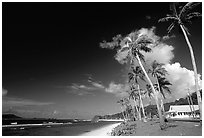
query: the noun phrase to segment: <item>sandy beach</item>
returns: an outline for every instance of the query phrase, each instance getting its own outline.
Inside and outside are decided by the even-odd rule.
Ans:
[[[121,124],[122,123],[117,123],[113,124],[107,125],[101,128],[94,130],[93,131],[81,134],[80,136],[110,136],[110,134],[113,129],[114,128]]]

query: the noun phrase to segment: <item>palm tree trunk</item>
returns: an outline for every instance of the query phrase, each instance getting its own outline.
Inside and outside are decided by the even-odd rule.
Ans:
[[[126,118],[126,120],[128,120],[128,116],[127,107],[125,107],[125,111],[124,111]]]
[[[157,83],[159,91],[159,92],[161,96],[160,100],[161,104],[162,114],[164,115],[165,112],[163,103],[161,91],[159,82],[157,76],[156,78]]]
[[[158,112],[160,121],[160,128],[163,129],[167,126],[166,125],[164,121],[164,119],[161,113],[161,110],[159,105],[158,96],[151,81],[144,68],[138,55],[136,55],[137,61],[138,59],[139,64],[145,75],[151,87],[154,94],[155,100],[157,107]]]
[[[126,118],[125,118],[122,106],[121,105],[121,109],[124,120],[124,122]]]
[[[194,116],[190,102],[189,97],[187,95],[187,100],[192,114],[192,115],[194,119]]]
[[[197,69],[196,65],[195,60],[193,49],[186,33],[182,24],[180,24],[180,26],[182,30],[186,41],[190,51],[191,57],[192,62],[194,71],[195,83],[196,92],[197,96],[198,103],[200,112],[200,120],[202,123],[202,104],[201,95],[198,88],[198,80]]]
[[[139,120],[141,120],[141,115],[139,111],[138,110],[136,102],[136,98],[134,96],[134,102],[135,106],[138,116]]]
[[[194,106],[191,95],[190,94],[189,92],[189,97],[191,105],[192,105],[193,114],[195,117],[195,110]]]
[[[139,94],[140,102],[143,114],[144,121],[147,121],[145,120],[146,118],[144,108],[141,96],[140,88],[138,84],[138,88]]]

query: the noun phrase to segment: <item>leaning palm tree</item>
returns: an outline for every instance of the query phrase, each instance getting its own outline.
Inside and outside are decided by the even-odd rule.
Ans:
[[[149,46],[150,44],[154,44],[154,40],[146,34],[141,34],[137,31],[130,33],[129,35],[124,38],[120,35],[118,35],[115,37],[113,37],[113,41],[112,42],[108,42],[104,41],[99,45],[103,48],[108,48],[112,49],[116,48],[118,50],[117,52],[116,59],[120,59],[120,62],[127,63],[129,60],[131,64],[134,64],[136,60],[139,64],[139,65],[144,73],[146,78],[150,85],[155,96],[154,96],[157,107],[158,112],[159,114],[160,124],[160,128],[163,129],[167,126],[166,125],[162,116],[161,111],[161,107],[160,109],[158,98],[152,82],[149,77],[142,63],[143,60],[144,62],[144,57],[141,53],[141,51],[147,52],[151,52],[151,48]],[[123,56],[122,58],[118,55],[122,55]]]
[[[166,15],[168,16],[160,19],[159,18],[159,22],[170,21],[172,22],[170,26],[168,28],[168,33],[170,33],[172,29],[173,29],[175,25],[179,25],[183,33],[189,49],[191,57],[193,67],[194,71],[195,84],[196,94],[197,92],[197,97],[200,113],[200,120],[202,120],[202,104],[201,95],[199,91],[198,80],[197,69],[194,54],[193,49],[189,40],[188,35],[190,34],[188,30],[185,26],[184,23],[191,23],[191,20],[196,17],[201,17],[201,14],[198,12],[190,12],[193,8],[200,4],[201,3],[194,2],[190,2],[184,5],[184,6],[179,8],[179,13],[176,7],[175,3],[171,4],[170,9],[172,12],[172,14],[170,15]]]
[[[136,68],[132,67],[131,70],[132,71],[128,73],[129,79],[129,81],[132,81],[134,86],[135,83],[137,86],[138,93],[139,95],[139,99],[143,114],[143,118],[145,122],[147,120],[144,118],[146,118],[144,110],[144,108],[142,100],[140,88],[139,83],[139,79],[143,80],[144,81],[145,81],[144,77],[144,73],[143,72],[139,66],[134,67]]]

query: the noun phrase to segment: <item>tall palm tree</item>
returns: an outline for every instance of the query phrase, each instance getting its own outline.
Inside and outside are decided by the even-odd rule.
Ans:
[[[116,48],[119,49],[118,52],[118,54],[122,53],[127,55],[120,61],[126,62],[125,63],[130,60],[130,63],[134,63],[136,61],[138,62],[148,81],[152,89],[155,96],[154,96],[157,107],[158,112],[159,114],[160,124],[160,128],[163,129],[167,126],[166,125],[162,116],[161,109],[159,105],[158,97],[154,88],[153,84],[146,71],[142,63],[143,60],[144,62],[144,57],[141,53],[141,51],[147,52],[151,52],[151,47],[150,49],[149,44],[154,44],[154,40],[151,38],[146,34],[141,34],[137,31],[130,33],[127,37],[123,38],[121,35],[116,35],[118,36],[114,37],[112,42],[108,42],[104,41],[99,45],[103,48],[108,48],[112,49]]]
[[[140,88],[139,83],[139,79],[143,80],[144,81],[145,81],[144,77],[144,73],[143,72],[139,66],[134,67],[136,68],[132,67],[131,70],[132,71],[128,73],[129,79],[129,81],[132,81],[134,86],[135,83],[137,86],[138,93],[139,95],[139,99],[143,114],[144,120],[145,121],[146,121],[145,118],[146,118],[144,110],[144,108],[142,100]],[[134,91],[132,92],[137,92],[135,91]]]
[[[188,37],[189,33],[188,29],[185,27],[184,23],[191,23],[191,20],[196,17],[201,17],[201,14],[198,12],[190,12],[193,8],[200,4],[201,3],[194,2],[190,2],[181,7],[180,8],[178,13],[176,7],[175,3],[171,4],[170,9],[172,13],[171,15],[166,15],[168,16],[160,19],[159,18],[159,22],[170,21],[172,22],[170,26],[168,28],[168,33],[170,33],[172,29],[173,29],[175,25],[179,25],[183,33],[189,49],[191,57],[193,67],[194,71],[195,85],[197,96],[198,103],[200,112],[200,120],[202,120],[202,104],[201,95],[199,91],[198,80],[197,69],[194,54],[192,46]]]

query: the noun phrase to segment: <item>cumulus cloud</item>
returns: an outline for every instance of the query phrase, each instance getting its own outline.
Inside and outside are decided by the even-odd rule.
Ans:
[[[181,98],[186,96],[188,91],[187,89],[189,88],[190,89],[190,93],[195,92],[195,88],[194,73],[193,71],[185,68],[186,67],[181,67],[180,63],[176,63],[172,64],[167,64],[164,66],[168,72],[167,78],[172,84],[172,86],[170,86],[172,92],[172,96],[176,99]],[[201,90],[202,84],[201,75],[198,75],[199,81],[199,87]]]
[[[8,92],[6,89],[2,88],[2,96],[6,96]]]
[[[117,84],[114,82],[112,82],[108,85],[110,86],[106,88],[105,91],[105,92],[114,94],[118,97],[124,97],[128,96],[128,93],[126,92],[129,88],[130,87],[126,84]]]
[[[174,57],[173,51],[174,49],[174,47],[170,45],[168,45],[164,43],[160,43],[156,46],[152,47],[152,52],[147,53],[143,52],[141,53],[145,56],[145,60],[146,60],[148,64],[150,64],[155,60],[159,63],[167,64],[171,62],[171,61]]]
[[[140,28],[142,29],[138,30],[139,36],[144,35],[148,36],[148,38],[150,38],[155,42],[156,42],[161,38],[155,34],[156,27],[153,26],[153,27],[149,29],[147,28]]]

